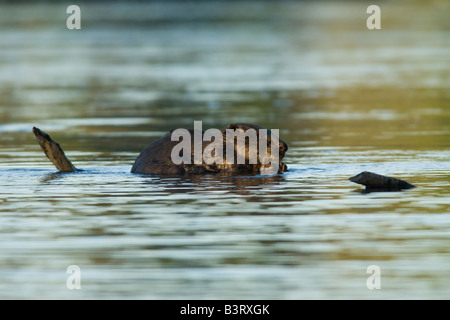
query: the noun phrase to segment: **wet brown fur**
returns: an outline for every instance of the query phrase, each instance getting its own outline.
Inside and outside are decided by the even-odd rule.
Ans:
[[[137,158],[131,170],[132,173],[153,174],[194,174],[217,173],[229,175],[240,174],[260,174],[262,165],[259,161],[259,156],[256,164],[249,164],[248,142],[246,142],[245,164],[235,164],[238,162],[226,163],[225,159],[226,153],[226,129],[241,129],[245,131],[249,129],[255,129],[259,137],[259,129],[263,128],[255,124],[238,123],[229,125],[221,130],[223,138],[223,153],[224,159],[223,164],[208,164],[203,161],[202,164],[194,164],[194,152],[193,148],[194,144],[194,131],[190,129],[191,139],[191,164],[174,164],[171,158],[171,151],[180,141],[171,141],[171,132],[146,147]],[[278,172],[281,173],[287,170],[287,166],[281,162],[288,148],[287,144],[280,139],[279,142],[279,165]],[[268,131],[268,152],[270,156],[271,133]],[[206,146],[211,142],[203,142],[202,149],[202,154]],[[234,145],[235,153],[235,158],[238,151],[242,152],[242,150],[237,150],[237,144]]]

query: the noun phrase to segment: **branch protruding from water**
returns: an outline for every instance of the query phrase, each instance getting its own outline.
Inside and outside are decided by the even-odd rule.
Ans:
[[[33,127],[33,132],[39,144],[44,151],[49,160],[51,161],[60,172],[73,172],[78,170],[70,161],[66,156],[64,152],[58,143],[51,139],[51,137],[46,133],[35,127]]]
[[[415,187],[415,186],[403,180],[386,176],[381,175],[370,172],[365,171],[348,179],[352,182],[366,186],[366,190],[393,191],[398,191],[404,189],[410,189]]]

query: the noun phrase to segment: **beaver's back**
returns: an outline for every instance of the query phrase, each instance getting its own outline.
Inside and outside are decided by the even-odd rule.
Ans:
[[[168,133],[161,138],[148,145],[140,154],[137,158],[131,170],[132,173],[148,174],[165,174],[169,175],[190,174],[218,173],[226,175],[245,174],[261,174],[261,163],[250,164],[246,158],[246,164],[226,163],[225,158],[222,164],[207,164],[202,157],[202,164],[194,164],[194,130],[188,130],[190,137],[190,163],[175,164],[172,158],[172,151],[181,141],[171,141],[172,132]],[[260,126],[249,124],[231,124],[221,131],[223,140],[223,154],[225,157],[226,151],[226,144],[225,129],[243,129],[244,131],[250,129],[260,129]],[[280,140],[280,144],[284,147],[281,155],[281,159],[284,155],[284,153],[287,149],[287,145],[284,142]],[[205,148],[211,143],[207,141],[202,141],[202,156]],[[281,172],[286,171],[282,168]],[[202,137],[204,132],[202,130]]]

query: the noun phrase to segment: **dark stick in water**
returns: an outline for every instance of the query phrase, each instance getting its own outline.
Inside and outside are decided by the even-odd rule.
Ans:
[[[51,139],[48,134],[33,126],[33,132],[40,146],[41,146],[49,160],[54,164],[56,168],[62,172],[73,172],[78,170],[70,161],[66,156],[64,152],[58,143]]]
[[[398,179],[377,174],[370,172],[365,171],[348,179],[351,181],[366,186],[366,189],[373,189],[388,190],[392,191],[406,189],[414,188],[415,186],[403,180]]]

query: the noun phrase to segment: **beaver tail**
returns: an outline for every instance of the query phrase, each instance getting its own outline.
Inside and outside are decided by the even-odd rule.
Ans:
[[[58,143],[51,139],[48,134],[33,126],[33,132],[40,146],[41,146],[49,160],[51,161],[60,172],[73,172],[78,170],[70,161],[66,156],[64,152]]]

